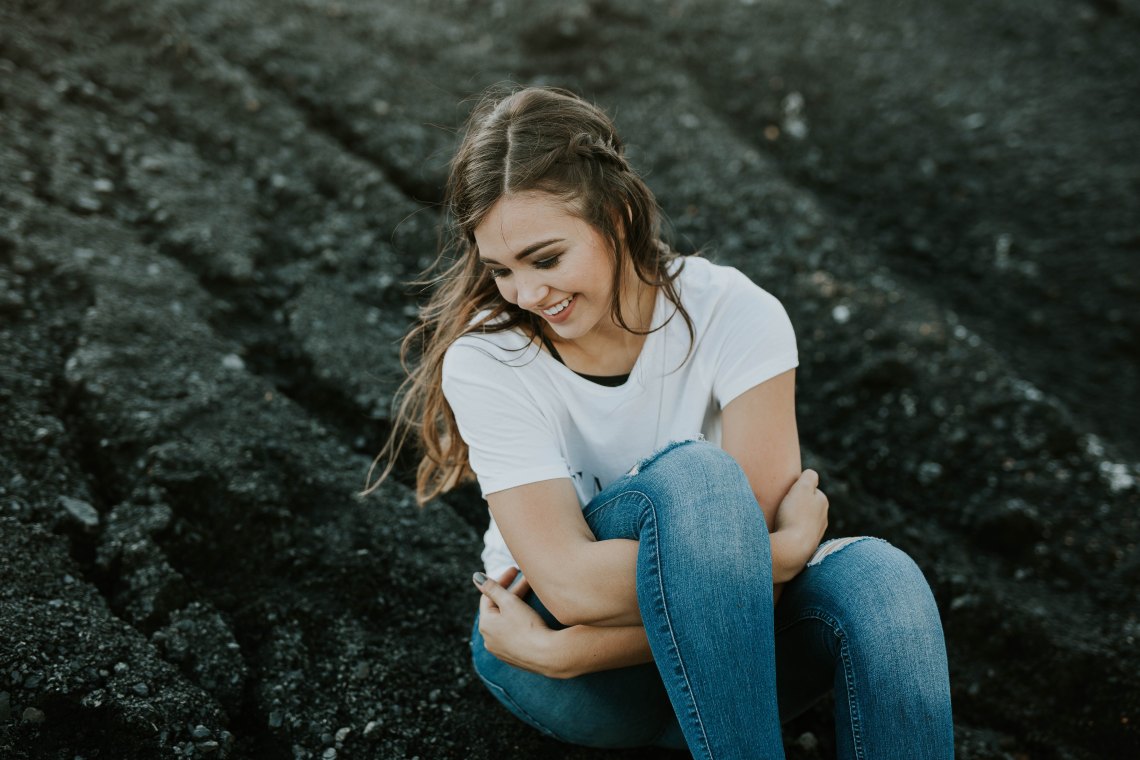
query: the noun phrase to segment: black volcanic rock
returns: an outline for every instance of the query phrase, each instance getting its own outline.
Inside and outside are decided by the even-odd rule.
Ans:
[[[528,2],[194,3],[185,0],[0,3],[0,649],[0,756],[18,758],[661,757],[654,749],[602,753],[547,741],[507,714],[472,674],[466,648],[485,507],[469,485],[419,510],[410,498],[408,469],[363,503],[354,496],[384,435],[400,372],[396,348],[422,293],[405,284],[433,259],[445,168],[472,94],[503,80],[570,86],[608,108],[669,217],[674,245],[739,267],[785,303],[800,340],[798,411],[805,465],[819,469],[832,502],[830,535],[879,534],[913,555],[933,587],[947,631],[959,757],[1127,758],[1140,752],[1140,525],[1135,252],[1140,235],[1140,110],[1134,92],[1136,3],[838,3],[662,2],[635,8],[602,0],[539,7]],[[790,758],[826,758],[834,750],[828,702],[785,727]]]

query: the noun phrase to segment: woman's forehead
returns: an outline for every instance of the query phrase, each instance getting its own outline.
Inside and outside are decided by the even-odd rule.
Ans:
[[[512,256],[537,243],[557,238],[576,238],[588,233],[589,225],[568,210],[564,202],[552,195],[534,192],[502,197],[491,209],[474,231],[474,235],[481,254],[492,257],[504,254]]]

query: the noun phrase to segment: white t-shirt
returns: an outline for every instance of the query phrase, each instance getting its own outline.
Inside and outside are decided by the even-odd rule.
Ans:
[[[454,414],[483,495],[538,481],[570,477],[583,507],[605,487],[669,441],[699,436],[720,445],[721,410],[741,393],[799,364],[793,328],[781,303],[734,268],[687,256],[677,283],[680,298],[693,321],[695,335],[691,355],[689,333],[682,315],[676,314],[663,329],[649,334],[626,383],[610,388],[581,377],[517,331],[464,334],[447,349],[443,365],[442,389]],[[487,573],[495,577],[516,563],[492,517],[481,556]],[[651,325],[656,328],[677,310],[659,291]]]

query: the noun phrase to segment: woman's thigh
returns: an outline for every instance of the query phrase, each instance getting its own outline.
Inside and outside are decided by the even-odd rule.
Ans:
[[[477,615],[470,643],[475,670],[488,689],[511,713],[547,736],[566,742],[586,746],[612,748],[654,745],[682,749],[685,745],[669,700],[654,663],[593,673],[569,679],[553,679],[508,665],[487,651],[480,634]],[[534,593],[529,593],[525,600],[554,627],[560,627]]]

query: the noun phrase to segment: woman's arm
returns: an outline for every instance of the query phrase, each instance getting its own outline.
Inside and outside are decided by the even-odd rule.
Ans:
[[[557,655],[553,678],[572,678],[589,673],[653,662],[653,657],[644,628],[640,625],[606,627],[579,625],[554,632]]]
[[[490,510],[508,546],[537,594],[556,619],[568,626],[581,625],[628,626],[641,624],[636,591],[636,565],[638,542],[624,539],[596,540],[586,522],[570,479],[560,478],[525,485],[490,494],[487,499]]]
[[[475,584],[481,592],[479,629],[487,651],[509,664],[553,678],[573,678],[588,673],[652,662],[652,655],[644,629],[641,625],[602,627],[579,625],[559,630],[551,630],[531,607],[522,600],[529,591],[529,585],[525,578],[508,589],[518,572],[512,568],[497,581],[486,577],[480,586],[478,576]]]
[[[818,477],[813,471],[802,472],[795,409],[795,370],[789,370],[742,393],[726,405],[722,413],[722,448],[735,458],[746,474],[766,519],[770,534],[773,571],[777,600],[780,592],[779,585],[795,577],[803,568],[821,539],[827,524],[827,498],[817,489]]]

